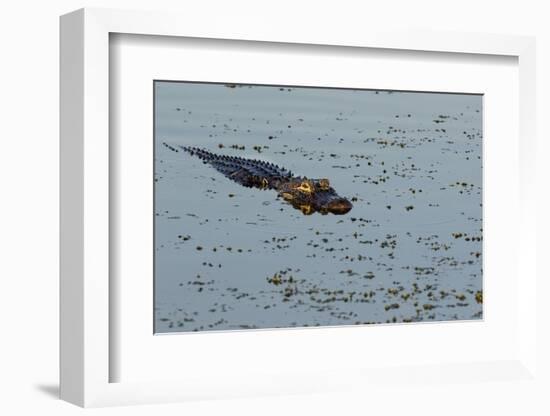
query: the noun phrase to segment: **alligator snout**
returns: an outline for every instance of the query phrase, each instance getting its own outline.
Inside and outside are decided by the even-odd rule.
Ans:
[[[353,205],[347,199],[343,198],[339,198],[329,202],[329,203],[326,207],[327,211],[332,213],[336,215],[343,215],[347,213],[352,209]]]

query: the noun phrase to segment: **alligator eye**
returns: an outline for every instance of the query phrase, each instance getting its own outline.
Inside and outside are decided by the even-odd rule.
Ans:
[[[313,191],[313,189],[311,185],[308,181],[303,181],[297,189],[303,192],[308,193],[312,193]]]
[[[329,180],[327,179],[320,179],[319,181],[319,185],[320,189],[325,191],[328,190],[329,190],[330,186]]]

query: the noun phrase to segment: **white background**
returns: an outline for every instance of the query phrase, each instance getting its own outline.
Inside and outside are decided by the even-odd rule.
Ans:
[[[538,35],[538,132],[540,138],[550,137],[544,114],[550,114],[550,31],[544,2],[524,0],[520,2],[465,0],[459,2],[429,1],[343,1],[313,2],[299,1],[248,2],[235,0],[224,2],[202,1],[200,5],[181,1],[69,1],[53,0],[48,2],[24,1],[4,3],[0,15],[0,36],[2,49],[0,109],[2,124],[0,163],[3,192],[0,217],[1,245],[0,277],[4,285],[1,292],[2,341],[0,345],[0,411],[4,414],[76,414],[83,410],[57,400],[58,352],[58,15],[85,6],[173,10],[204,15],[207,22],[210,13],[225,14],[228,20],[237,15],[269,15],[283,27],[289,20],[301,22],[306,30],[311,19],[326,21],[327,30],[338,30],[339,25],[360,27],[382,25],[465,31]],[[386,394],[378,398],[342,393],[320,395],[189,403],[185,404],[93,410],[100,414],[263,414],[332,414],[336,413],[433,414],[549,414],[550,403],[540,399],[542,391],[527,391],[519,386],[502,383],[498,385],[455,386],[435,385],[429,397],[420,397],[412,387],[408,393],[395,397],[389,384]],[[539,139],[540,236],[547,234],[549,221],[541,215],[547,213],[548,173],[542,166],[550,150],[547,140]],[[542,257],[548,247],[540,239],[539,249]],[[541,304],[540,309],[548,321],[548,306]],[[548,267],[541,262],[541,273],[549,277]],[[538,292],[547,293],[549,285],[545,282]],[[548,366],[548,358],[541,354],[542,365]],[[548,332],[542,334],[548,352]],[[372,407],[376,403],[386,403],[385,407]]]

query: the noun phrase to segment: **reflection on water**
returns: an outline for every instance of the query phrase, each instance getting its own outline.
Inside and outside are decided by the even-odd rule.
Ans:
[[[477,319],[482,318],[482,246],[481,95],[419,93],[157,82],[155,124],[155,332],[173,332],[306,326]],[[329,180],[332,188],[354,206],[346,215],[322,215],[286,197],[278,188],[244,186],[187,152],[169,150],[162,142],[174,147],[193,146],[213,153],[269,162],[293,172],[293,176]]]

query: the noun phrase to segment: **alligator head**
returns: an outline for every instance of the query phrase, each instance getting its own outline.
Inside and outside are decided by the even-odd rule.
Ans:
[[[342,215],[348,213],[353,207],[350,201],[345,198],[339,196],[336,192],[330,185],[328,179],[312,179],[296,177],[280,184],[277,188],[278,194],[295,208],[300,209],[306,216],[316,212],[323,214],[331,213],[337,215]]]

